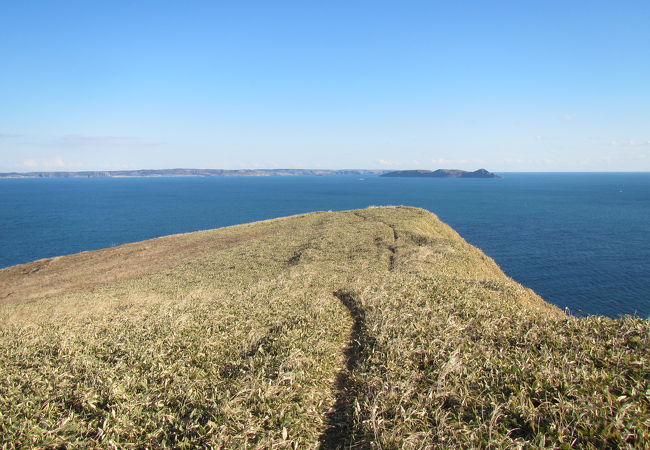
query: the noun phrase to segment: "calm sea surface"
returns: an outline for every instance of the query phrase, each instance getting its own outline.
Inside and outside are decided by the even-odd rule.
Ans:
[[[192,178],[84,179],[0,179],[0,268],[42,258],[101,248],[169,234],[199,230],[318,210],[342,210],[377,205],[410,205],[428,209],[452,226],[467,240],[494,258],[511,277],[537,292],[548,301],[579,314],[600,314],[616,317],[622,314],[650,315],[650,173],[628,174],[506,173],[502,179],[430,179],[382,178],[375,176]]]

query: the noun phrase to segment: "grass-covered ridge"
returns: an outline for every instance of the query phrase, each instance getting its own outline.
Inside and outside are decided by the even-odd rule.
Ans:
[[[164,238],[0,269],[0,445],[20,447],[69,445],[97,447],[160,446],[269,447],[328,448],[352,445],[383,448],[543,446],[650,447],[650,327],[646,319],[571,318],[504,275],[495,263],[428,212],[416,208],[388,207],[342,212],[322,212]]]

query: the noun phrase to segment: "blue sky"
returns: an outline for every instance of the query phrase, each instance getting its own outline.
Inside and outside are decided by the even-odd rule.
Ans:
[[[484,168],[497,171],[649,171],[650,159],[650,1],[518,1],[514,2],[278,1],[99,2],[3,0],[0,15],[0,171],[125,169],[190,167],[203,168]]]

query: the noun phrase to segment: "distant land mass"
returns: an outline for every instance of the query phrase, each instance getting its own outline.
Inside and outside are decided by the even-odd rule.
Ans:
[[[454,169],[439,169],[434,171],[428,170],[401,170],[384,173],[380,176],[387,177],[416,177],[439,178],[501,178],[500,176],[484,169],[479,169],[472,172]]]
[[[159,170],[131,170],[109,171],[82,171],[78,172],[66,171],[47,172],[9,173],[0,173],[0,178],[100,178],[123,177],[178,177],[199,176],[205,177],[218,176],[284,176],[307,175],[315,176],[338,175],[358,175],[381,174],[387,172],[383,170],[345,169],[337,170],[315,169],[243,169],[235,170],[213,169],[163,169]]]
[[[396,171],[357,169],[340,169],[336,170],[322,169],[238,169],[234,170],[218,169],[179,169],[153,169],[106,171],[66,171],[18,172],[0,173],[0,178],[109,178],[132,177],[205,177],[225,176],[229,177],[252,176],[294,176],[298,175],[309,176],[348,175],[379,175],[385,177],[421,177],[444,178],[501,178],[497,174],[481,169],[471,172],[456,169],[420,170],[400,170]]]

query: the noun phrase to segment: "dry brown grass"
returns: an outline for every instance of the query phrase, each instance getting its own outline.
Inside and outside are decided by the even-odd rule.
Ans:
[[[222,232],[216,237],[213,230],[193,233],[175,235],[94,251],[84,252],[63,257],[49,258],[0,270],[0,301],[22,300],[84,289],[89,289],[97,286],[140,277],[168,267],[172,267],[213,252],[223,250],[235,245],[248,242],[253,238],[262,236],[270,231],[264,230],[248,232],[244,229],[234,233]]]
[[[317,213],[159,239],[0,270],[0,381],[0,443],[7,447],[77,446],[92,447],[325,447],[350,446],[386,448],[462,447],[644,447],[650,444],[650,395],[649,364],[650,328],[644,319],[570,318],[503,274],[495,263],[426,211],[400,206],[334,213]]]

